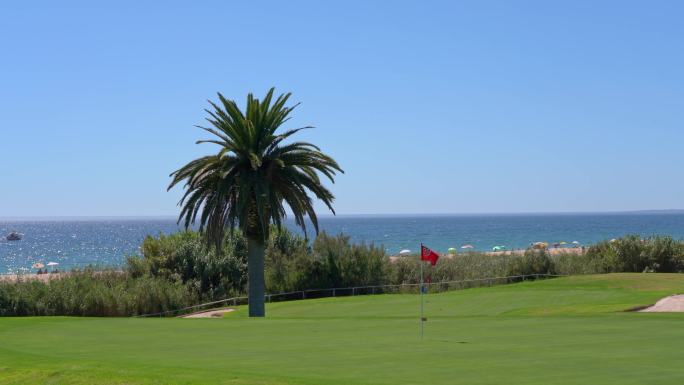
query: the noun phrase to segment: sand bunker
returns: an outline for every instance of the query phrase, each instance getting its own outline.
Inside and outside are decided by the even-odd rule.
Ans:
[[[222,309],[216,309],[198,312],[197,312],[182,316],[179,318],[221,318],[224,314],[229,313],[236,309],[230,308],[224,308]]]
[[[684,295],[673,295],[664,298],[660,300],[654,305],[644,309],[640,310],[640,312],[684,312]]]

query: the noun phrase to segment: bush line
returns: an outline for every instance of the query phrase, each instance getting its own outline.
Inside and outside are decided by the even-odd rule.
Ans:
[[[75,270],[58,279],[48,281],[26,280],[0,282],[0,316],[62,315],[79,316],[126,316],[167,312],[201,303],[242,296],[246,290],[246,240],[238,233],[229,232],[225,236],[225,245],[220,253],[206,245],[200,234],[193,232],[181,232],[173,234],[146,238],[141,247],[141,256],[129,256],[122,271]],[[266,288],[269,293],[299,292],[313,288],[323,289],[415,284],[420,282],[420,262],[416,256],[397,258],[393,263],[382,247],[371,244],[353,244],[347,235],[331,236],[323,232],[312,242],[285,229],[273,229],[266,250]],[[485,253],[471,252],[451,257],[443,257],[436,266],[425,266],[425,274],[432,282],[476,280],[489,278],[541,274],[568,275],[618,272],[684,272],[684,242],[658,235],[645,239],[631,235],[615,240],[602,242],[588,248],[584,254],[564,253],[551,255],[543,250],[528,250],[523,254],[490,255]]]

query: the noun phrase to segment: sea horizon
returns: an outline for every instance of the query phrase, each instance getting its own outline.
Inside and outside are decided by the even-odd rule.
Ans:
[[[583,211],[522,211],[500,212],[466,212],[422,213],[347,213],[337,214],[325,213],[317,214],[317,218],[356,217],[451,217],[486,216],[526,216],[571,215],[594,215],[649,214],[684,214],[684,209],[637,209],[633,210]],[[37,216],[0,216],[0,221],[48,221],[53,220],[57,221],[66,220],[132,220],[177,219],[179,215],[169,214],[161,214],[159,215],[59,215]],[[285,218],[291,218],[290,214]]]

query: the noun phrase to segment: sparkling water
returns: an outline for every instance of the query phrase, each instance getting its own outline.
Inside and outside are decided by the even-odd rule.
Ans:
[[[405,248],[417,252],[421,242],[436,250],[445,251],[450,247],[460,248],[464,244],[472,244],[476,250],[489,251],[493,246],[502,245],[510,249],[528,247],[532,242],[543,241],[551,243],[577,241],[584,245],[629,234],[649,235],[670,235],[677,239],[684,239],[684,213],[671,213],[561,214],[543,214],[404,216],[344,216],[319,218],[321,229],[331,234],[346,233],[355,242],[373,243],[382,246],[391,255]],[[22,241],[0,241],[0,273],[16,272],[20,269],[29,269],[34,262],[57,262],[60,269],[93,265],[103,267],[116,267],[123,264],[127,255],[138,254],[140,245],[145,236],[171,233],[179,230],[174,218],[121,219],[93,218],[89,219],[10,220],[0,220],[0,237],[14,230],[24,234]],[[293,222],[287,222],[288,227],[294,228]]]

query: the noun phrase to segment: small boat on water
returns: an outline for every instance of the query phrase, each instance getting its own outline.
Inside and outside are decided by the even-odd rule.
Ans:
[[[22,239],[24,235],[15,231],[11,231],[6,237],[6,240],[9,241],[18,241]]]

